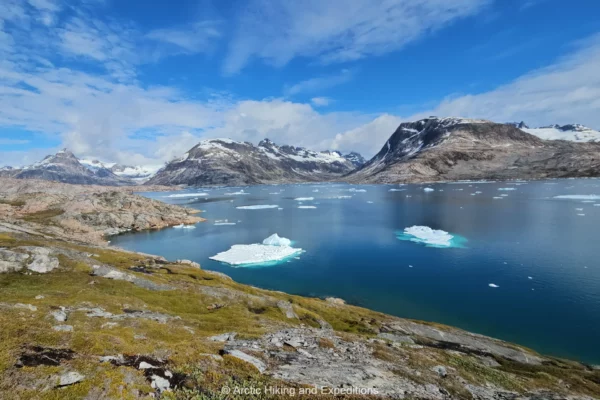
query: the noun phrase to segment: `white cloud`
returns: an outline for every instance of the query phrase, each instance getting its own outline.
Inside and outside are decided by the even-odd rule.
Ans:
[[[343,62],[355,60],[368,56],[383,54],[397,50],[427,34],[439,29],[460,18],[476,14],[492,0],[361,0],[312,0],[298,1],[276,0],[252,0],[240,13],[237,31],[230,45],[229,53],[224,66],[224,73],[231,74],[238,72],[254,57],[276,66],[284,65],[295,57],[317,57],[322,63]]]
[[[320,91],[349,82],[354,76],[354,72],[347,69],[343,69],[337,74],[313,78],[299,82],[295,84],[285,88],[284,92],[289,96],[290,96],[302,93],[312,93]]]
[[[370,157],[377,153],[403,120],[400,117],[388,114],[383,114],[370,122],[347,131],[336,134],[328,147],[334,150],[352,150],[361,152],[363,156]]]
[[[315,97],[311,99],[311,103],[315,106],[320,107],[324,107],[329,105],[332,103],[332,99],[331,99],[327,97]]]
[[[534,126],[558,123],[580,123],[596,128],[600,127],[600,64],[600,33],[577,44],[576,50],[571,54],[559,60],[551,66],[533,71],[506,85],[501,86],[494,90],[484,93],[451,97],[443,101],[434,109],[414,116],[416,118],[432,115],[447,116],[451,115],[476,118],[484,118],[500,122],[517,121],[523,120]]]
[[[190,53],[207,52],[213,48],[215,40],[219,38],[221,34],[218,28],[219,23],[215,21],[200,21],[190,26],[182,28],[169,28],[152,30],[146,36],[147,38],[170,45],[186,53]]]
[[[6,138],[0,138],[0,145],[21,145],[31,143],[31,141],[29,140],[14,139]]]

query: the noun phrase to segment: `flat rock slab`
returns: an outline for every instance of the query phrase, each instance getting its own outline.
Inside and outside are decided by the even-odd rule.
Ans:
[[[264,373],[266,370],[266,366],[264,362],[255,357],[243,352],[239,350],[232,350],[224,349],[223,354],[229,355],[251,364],[258,369],[260,373]]]

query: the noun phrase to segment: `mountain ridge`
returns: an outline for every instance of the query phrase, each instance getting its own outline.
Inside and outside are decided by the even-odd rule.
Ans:
[[[355,169],[365,159],[357,153],[353,152],[346,155],[336,151],[323,151],[319,152],[289,145],[278,145],[268,139],[263,139],[256,146],[248,142],[240,142],[227,139],[208,139],[200,142],[181,157],[170,162],[146,183],[149,184],[174,185],[228,185],[299,182],[317,182],[334,180]]]
[[[512,124],[498,124],[490,121],[448,117],[444,118],[430,117],[419,121],[402,123],[377,154],[363,166],[345,176],[344,179],[352,183],[401,183],[472,179],[534,179],[600,176],[600,143],[583,143],[561,140],[545,140],[516,127]]]

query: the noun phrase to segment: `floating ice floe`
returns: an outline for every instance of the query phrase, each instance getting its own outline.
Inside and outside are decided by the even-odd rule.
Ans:
[[[178,198],[197,197],[201,197],[208,196],[208,193],[181,193],[179,194],[172,194],[165,197],[172,198]]]
[[[390,191],[388,192],[395,192],[406,191],[406,189],[397,189],[393,188],[388,190]]]
[[[576,211],[583,211],[583,208],[575,208]]]
[[[314,199],[314,197],[299,197],[294,199],[296,201],[313,201]]]
[[[314,206],[307,206],[301,205],[303,206],[298,206],[299,209],[315,209],[318,207]]]
[[[431,192],[435,191],[435,189],[427,187],[422,190],[425,192]]]
[[[353,197],[351,196],[347,196],[344,195],[340,196],[332,197],[335,199],[350,199]]]
[[[597,207],[600,206],[600,203],[596,204],[593,205]]]
[[[197,228],[193,225],[189,225],[179,224],[181,225],[177,225],[173,226],[173,228],[178,229],[195,229]]]
[[[234,222],[230,222],[227,220],[216,220],[214,223],[215,226],[221,226],[236,225],[236,223]]]
[[[288,238],[281,237],[276,233],[263,240],[263,244],[265,245],[278,246],[291,246],[291,240],[287,239]]]
[[[364,189],[359,189],[351,188],[347,191],[352,192],[363,193],[368,192]]]
[[[237,195],[246,195],[250,194],[250,193],[243,191],[245,190],[241,190],[237,192],[224,193],[224,195],[230,196]]]
[[[413,226],[411,227],[405,228],[403,232],[397,233],[397,238],[401,240],[406,240],[424,244],[430,247],[439,247],[443,248],[456,247],[461,247],[462,242],[467,240],[457,235],[453,235],[443,230],[435,230],[426,226]]]
[[[504,197],[500,197],[496,196],[497,197],[493,197],[493,199],[504,199]]]
[[[209,258],[213,260],[227,263],[233,266],[237,266],[244,265],[249,266],[251,265],[264,266],[283,261],[304,251],[298,248],[293,248],[288,245],[281,244],[287,241],[291,244],[289,239],[279,237],[278,235],[272,235],[261,244],[239,245],[234,245],[228,250]],[[276,243],[278,244],[264,244],[264,242]]]
[[[250,205],[248,206],[239,206],[235,208],[237,209],[246,210],[250,210],[267,209],[278,208],[278,205]]]
[[[373,201],[367,201],[368,204],[373,204]]]
[[[563,199],[582,200],[600,200],[600,195],[560,195],[558,196],[554,196],[555,199]]]
[[[582,213],[580,213],[576,215],[580,216],[584,216],[586,215]]]
[[[499,288],[499,286],[493,283],[491,283],[487,286],[494,288]]]
[[[501,191],[515,191],[516,189],[517,188],[509,187],[507,188],[499,188],[496,190]]]

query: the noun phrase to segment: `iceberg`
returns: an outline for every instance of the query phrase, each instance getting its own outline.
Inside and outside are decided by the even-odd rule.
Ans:
[[[397,192],[404,191],[407,189],[397,189],[391,188],[393,189],[389,189],[389,192]]]
[[[494,288],[498,288],[499,286],[493,283],[491,283],[487,286]]]
[[[414,226],[403,229],[405,231],[397,233],[397,238],[401,240],[405,240],[424,244],[429,247],[449,248],[452,247],[462,247],[461,245],[466,239],[458,235],[454,235],[442,230],[435,230],[426,226]]]
[[[182,193],[180,194],[172,194],[165,197],[172,198],[178,198],[195,197],[199,197],[208,196],[208,193]]]
[[[351,188],[347,191],[352,192],[357,192],[364,193],[368,191],[364,189],[359,189]]]
[[[435,189],[427,187],[423,189],[425,192],[431,192],[435,191]]]
[[[248,206],[239,206],[235,208],[237,209],[244,210],[248,210],[267,209],[278,208],[278,205],[250,205]]]
[[[555,199],[564,199],[583,200],[600,200],[600,195],[560,195],[558,196],[554,196]]]
[[[314,199],[314,197],[299,197],[294,199],[296,200],[294,201],[313,201]]]
[[[298,206],[299,209],[315,209],[318,207],[314,206]]]
[[[263,244],[265,245],[278,246],[290,246],[291,244],[291,240],[281,237],[276,233],[263,240]]]
[[[213,260],[227,263],[233,266],[239,266],[243,265],[248,266],[254,265],[259,266],[271,265],[274,263],[285,260],[302,252],[303,250],[299,248],[292,248],[290,239],[279,237],[276,233],[265,239],[262,244],[238,245],[234,245],[228,250],[209,258]]]

